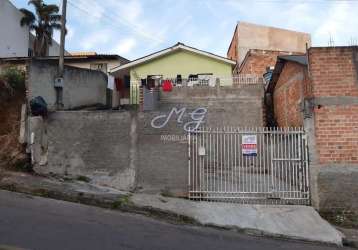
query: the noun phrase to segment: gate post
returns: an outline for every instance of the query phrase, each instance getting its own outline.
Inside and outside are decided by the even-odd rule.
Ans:
[[[317,181],[319,170],[319,166],[318,155],[316,149],[315,126],[315,118],[313,110],[314,106],[313,100],[307,98],[304,102],[304,129],[307,136],[308,152],[307,161],[310,167],[309,175],[310,185],[310,195],[311,201],[313,206],[317,209],[319,208],[318,189],[317,185]]]

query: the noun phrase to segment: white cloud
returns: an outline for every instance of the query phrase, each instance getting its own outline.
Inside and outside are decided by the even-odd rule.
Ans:
[[[134,38],[126,38],[121,40],[120,40],[118,44],[112,51],[117,54],[120,55],[128,55],[133,49],[136,46],[137,42]]]
[[[358,11],[358,5],[350,5],[347,3],[343,3],[338,5],[331,5],[328,11],[327,10],[326,16],[315,31],[314,30],[313,36],[316,41],[322,45],[327,45],[330,37],[332,37],[335,45],[349,45],[349,40],[353,39],[357,40],[358,36],[358,29],[357,31],[358,23],[358,19],[357,15]]]
[[[86,50],[95,50],[96,48],[97,47],[107,44],[113,36],[113,31],[112,31],[108,29],[104,30],[101,30],[92,32],[81,39],[80,48]]]
[[[74,1],[69,1],[68,4],[69,13],[73,15],[78,21],[92,24],[96,23],[101,19],[104,17],[105,10],[105,6],[95,1],[81,0],[78,0]]]
[[[327,1],[323,0],[315,1],[306,0],[296,1],[208,0],[90,0],[69,0],[69,23],[73,28],[66,37],[67,45],[73,50],[95,50],[99,52],[118,53],[133,57],[139,57],[157,50],[170,46],[179,41],[186,43],[193,46],[219,54],[225,55],[231,39],[237,21],[245,21],[265,25],[301,31],[311,33],[314,46],[322,45],[326,47],[330,34],[334,37],[335,45],[347,45],[350,39],[358,39],[358,2],[350,1]],[[55,34],[56,39],[59,34]]]
[[[66,25],[67,31],[66,38],[66,42],[70,42],[73,37],[75,33],[75,29],[71,26],[70,25]],[[55,41],[59,43],[60,41],[61,32],[57,30],[55,32],[54,30],[53,38]]]
[[[66,40],[67,42],[71,41],[71,40],[74,36],[75,32],[75,28],[70,25],[67,25],[66,29],[67,28]]]
[[[136,0],[122,1],[124,0],[110,0],[102,1],[100,6],[96,0],[80,0],[72,5],[76,9],[75,16],[80,22],[88,24],[88,22],[96,27],[103,25],[107,27],[111,27],[124,33],[131,33],[134,35],[139,36],[153,43],[162,43],[163,39],[156,35],[153,28],[158,26],[147,23],[147,19],[143,13],[142,1]]]

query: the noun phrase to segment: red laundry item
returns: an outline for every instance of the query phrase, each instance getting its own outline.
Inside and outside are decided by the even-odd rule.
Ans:
[[[168,92],[172,91],[173,87],[173,85],[171,81],[169,80],[164,80],[163,85],[162,83],[162,88],[164,92]]]

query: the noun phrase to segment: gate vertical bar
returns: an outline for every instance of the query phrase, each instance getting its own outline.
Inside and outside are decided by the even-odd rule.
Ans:
[[[190,128],[188,132],[187,131],[188,148],[188,187],[189,199],[191,199],[191,193],[192,189],[191,184],[191,146],[190,139],[191,141],[190,134]]]

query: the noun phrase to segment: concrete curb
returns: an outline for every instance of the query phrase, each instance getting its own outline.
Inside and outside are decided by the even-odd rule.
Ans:
[[[256,206],[254,210],[244,206],[240,206],[245,209],[237,214],[237,211],[233,214],[228,213],[224,221],[217,219],[218,215],[222,215],[229,211],[226,207],[234,204],[210,203],[209,207],[204,203],[194,202],[183,199],[163,197],[158,195],[139,194],[135,194],[92,185],[88,183],[77,181],[64,181],[54,178],[47,178],[39,176],[21,173],[6,172],[5,174],[0,175],[0,189],[9,191],[50,198],[119,210],[125,212],[130,212],[161,219],[176,224],[188,224],[212,227],[223,229],[235,230],[247,234],[258,236],[266,236],[274,238],[305,241],[306,242],[322,243],[328,245],[337,245],[342,246],[343,234],[336,235],[335,231],[331,231],[331,226],[322,219],[323,223],[329,235],[335,237],[331,241],[327,238],[303,237],[298,233],[292,233],[281,231],[273,231],[267,230],[269,224],[258,225],[257,219],[251,224],[244,221],[244,217],[255,217],[260,217],[260,214],[254,214],[260,210]],[[216,213],[210,208],[219,209]],[[235,210],[239,209],[236,205]],[[276,215],[273,215],[275,221]],[[240,221],[237,221],[239,215]]]
[[[343,245],[346,246],[353,248],[357,248],[358,250],[358,229],[349,228],[337,227],[336,226],[337,230],[338,230],[343,233],[346,237],[343,241]]]
[[[56,178],[46,178],[42,176],[33,175],[19,172],[0,172],[0,190],[3,190],[36,196],[78,203],[126,212],[135,213],[156,218],[162,219],[169,222],[177,224],[188,224],[199,225],[199,223],[189,217],[166,211],[149,207],[140,206],[136,206],[131,200],[132,193],[119,191],[113,189],[96,186],[80,181],[61,181]]]
[[[296,240],[342,246],[343,240],[343,234],[337,230],[326,221],[320,217],[318,213],[311,207],[303,206],[275,206],[253,205],[245,205],[225,203],[201,202],[188,201],[183,199],[163,197],[157,195],[139,194],[135,194],[131,197],[131,201],[138,207],[140,206],[174,213],[192,218],[200,224],[206,226],[212,226],[227,229],[232,229],[252,235]]]

